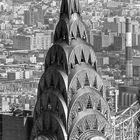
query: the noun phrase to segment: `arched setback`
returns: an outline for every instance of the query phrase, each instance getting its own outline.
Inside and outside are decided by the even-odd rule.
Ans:
[[[95,136],[95,137],[88,139],[91,140],[105,140],[105,138],[99,136]]]
[[[47,136],[41,135],[37,137],[33,140],[56,140],[58,139],[54,136]]]
[[[50,89],[49,89],[43,93],[41,97],[41,103],[42,107],[40,107],[44,110],[50,110],[55,113],[58,114],[58,115],[61,119],[65,127],[66,127],[67,123],[67,119],[68,111],[67,106],[64,100],[63,96],[62,96],[60,91],[55,89],[54,90]]]
[[[107,140],[105,136],[104,138],[104,135],[100,132],[96,130],[88,130],[90,131],[86,131],[83,135],[80,136],[79,140]]]
[[[33,119],[35,123],[36,119],[38,119],[41,114],[41,106],[40,97],[38,98],[37,99],[34,110],[33,115]]]
[[[77,42],[73,42],[73,44],[72,44],[74,47],[71,53],[70,52],[69,60],[69,64],[70,66],[73,65],[73,68],[76,64],[80,64],[82,61],[86,63],[87,64],[91,65],[93,69],[94,67],[95,71],[97,67],[97,60],[94,52],[93,49],[86,44],[81,41],[80,40],[77,44]],[[75,60],[76,59],[78,60]]]
[[[82,21],[78,14],[77,13],[73,13],[71,16],[70,23],[70,29],[69,34],[70,32],[70,40],[71,38],[70,42],[72,39],[82,38],[80,39],[83,40],[87,42],[88,42],[88,39],[87,32],[84,25],[85,25]]]
[[[101,90],[99,89],[103,86],[103,82],[101,78],[97,72],[93,69],[92,68],[92,67],[84,63],[79,64],[81,65],[76,65],[73,70],[72,69],[69,75],[68,80],[69,87],[70,89],[71,85],[76,78],[78,77],[82,87],[83,86],[84,86],[85,78],[86,74],[88,77],[87,77],[91,85],[91,86],[95,84],[94,81],[96,77],[97,82],[97,86],[96,84],[98,90]]]
[[[34,124],[32,131],[31,138],[31,140],[33,140],[37,137],[44,134],[44,136],[47,134],[52,134],[48,137],[56,138],[54,137],[58,138],[55,140],[67,140],[67,135],[66,130],[62,122],[58,117],[57,115],[49,111],[44,111],[46,112],[43,112],[41,116],[38,118]],[[42,127],[37,127],[40,126]]]
[[[95,130],[101,132],[106,138],[110,136],[112,131],[111,125],[110,124],[105,118],[103,115],[96,111],[91,109],[84,111],[79,113],[75,120],[74,121],[70,129],[69,136],[69,140],[72,140],[76,138],[77,136],[78,140],[81,136],[81,135],[85,135],[86,133],[86,131],[93,130]],[[98,136],[98,132],[96,135],[96,133],[93,135]]]
[[[58,45],[62,47],[65,53],[67,60],[67,64],[68,62],[68,60],[72,50],[73,50],[73,47],[69,47],[71,46],[69,45],[65,42],[57,42]]]
[[[111,122],[110,115],[110,111],[109,107],[107,103],[100,94],[99,91],[98,91],[94,88],[89,87],[86,87],[79,89],[70,102],[69,107],[68,125],[68,129],[69,131],[70,127],[74,120],[72,119],[75,118],[78,116],[78,113],[86,110],[89,109],[88,106],[89,103],[90,105],[90,109],[97,110],[103,115],[105,116],[105,118],[109,121],[107,122]],[[100,109],[97,108],[100,107]]]
[[[68,22],[69,22],[67,18],[67,17],[63,18],[60,18],[60,19],[56,27],[54,37],[54,43],[56,43],[56,42],[61,40],[62,41],[67,41],[65,42],[69,43],[69,33],[68,29],[69,31],[68,27],[69,29],[68,25],[69,27]]]
[[[47,70],[50,66],[54,66],[63,70],[67,72],[65,73],[68,73],[68,55],[65,49],[58,43],[59,44],[55,44],[49,49],[45,59],[45,70]]]
[[[93,69],[89,66],[88,66],[85,64],[81,64],[80,66],[78,65],[72,70],[69,76],[68,82],[69,84],[69,88],[68,101],[68,105],[71,100],[74,94],[76,94],[76,92],[77,90],[86,86],[88,86],[96,88],[105,99],[105,95],[103,86],[103,82],[98,73]]]
[[[67,106],[62,95],[60,91],[56,89],[48,89],[42,93],[40,97],[40,98],[37,99],[36,105],[34,111],[34,120],[35,120],[40,116],[43,111],[50,110],[58,115],[61,119],[65,127],[66,127],[67,123],[67,119],[68,111]]]
[[[68,88],[68,77],[66,73],[60,70],[53,68],[49,68],[42,76],[39,83],[38,93],[38,97],[40,97],[42,93],[43,92],[49,88],[59,89],[61,92],[62,94],[63,92],[63,96],[67,104],[67,92],[66,92]]]

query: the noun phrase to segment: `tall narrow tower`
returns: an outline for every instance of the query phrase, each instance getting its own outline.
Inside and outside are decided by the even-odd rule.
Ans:
[[[105,94],[104,89],[103,82],[101,78],[97,72],[97,62],[95,54],[90,44],[88,44],[88,39],[85,25],[84,24],[80,15],[80,8],[78,0],[62,0],[60,14],[60,18],[55,30],[54,39],[54,44],[49,50],[46,56],[45,65],[45,70],[40,80],[38,87],[38,92],[36,105],[34,111],[34,119],[32,131],[31,136],[31,140],[36,140],[41,138],[45,138],[51,140],[93,140],[97,139],[108,140],[111,138],[111,130],[110,110],[105,98]]]
[[[132,78],[133,77],[133,73],[132,60],[132,34],[131,19],[130,18],[126,18],[126,77],[128,78]]]

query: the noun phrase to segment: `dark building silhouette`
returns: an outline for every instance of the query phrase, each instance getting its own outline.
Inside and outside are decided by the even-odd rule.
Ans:
[[[19,140],[29,140],[30,135],[31,131],[32,125],[33,120],[32,117],[27,117],[27,118],[25,117],[13,116],[6,114],[8,115],[4,114],[0,114],[0,140],[16,140],[14,139]]]
[[[54,44],[49,50],[46,56],[45,63],[45,70],[40,80],[38,87],[38,92],[36,105],[34,111],[32,132],[29,140],[35,140],[43,138],[51,140],[82,140],[99,139],[107,140],[111,139],[112,133],[110,115],[110,110],[108,105],[106,101],[106,96],[104,90],[103,82],[101,78],[97,72],[97,62],[96,57],[91,45],[88,42],[88,37],[87,33],[86,28],[81,18],[80,13],[80,8],[78,0],[62,0],[62,3],[60,13],[60,18],[55,30],[54,39]]]

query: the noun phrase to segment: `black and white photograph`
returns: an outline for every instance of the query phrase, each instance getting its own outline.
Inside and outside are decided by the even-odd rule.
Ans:
[[[140,0],[0,0],[0,140],[140,140]]]

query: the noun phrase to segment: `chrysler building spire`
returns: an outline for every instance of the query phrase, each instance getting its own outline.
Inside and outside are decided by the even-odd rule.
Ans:
[[[62,40],[64,41],[65,40],[67,44],[70,44],[72,39],[75,39],[80,38],[85,41],[88,42],[88,38],[87,33],[84,22],[83,22],[81,17],[80,14],[80,7],[79,0],[62,0],[60,12],[60,18],[55,30],[54,39],[54,43],[55,43]]]
[[[60,19],[64,14],[65,16],[66,14],[67,18],[71,18],[69,17],[74,13],[76,13],[80,15],[80,7],[79,0],[62,0],[60,12]]]
[[[32,131],[30,140],[37,140],[43,137],[47,140],[92,140],[94,139],[111,140],[111,135],[112,131],[110,115],[110,109],[106,101],[104,88],[103,81],[97,71],[97,60],[92,46],[88,43],[88,39],[85,25],[80,15],[80,11],[79,0],[62,0],[62,3],[60,13],[60,18],[55,30],[54,39],[54,43],[49,49],[46,56],[45,61],[45,69],[43,74],[39,82],[38,89],[38,93],[36,105],[34,111],[34,118]]]
[[[64,14],[68,19],[69,17],[69,0],[62,0],[60,11],[60,19]]]

